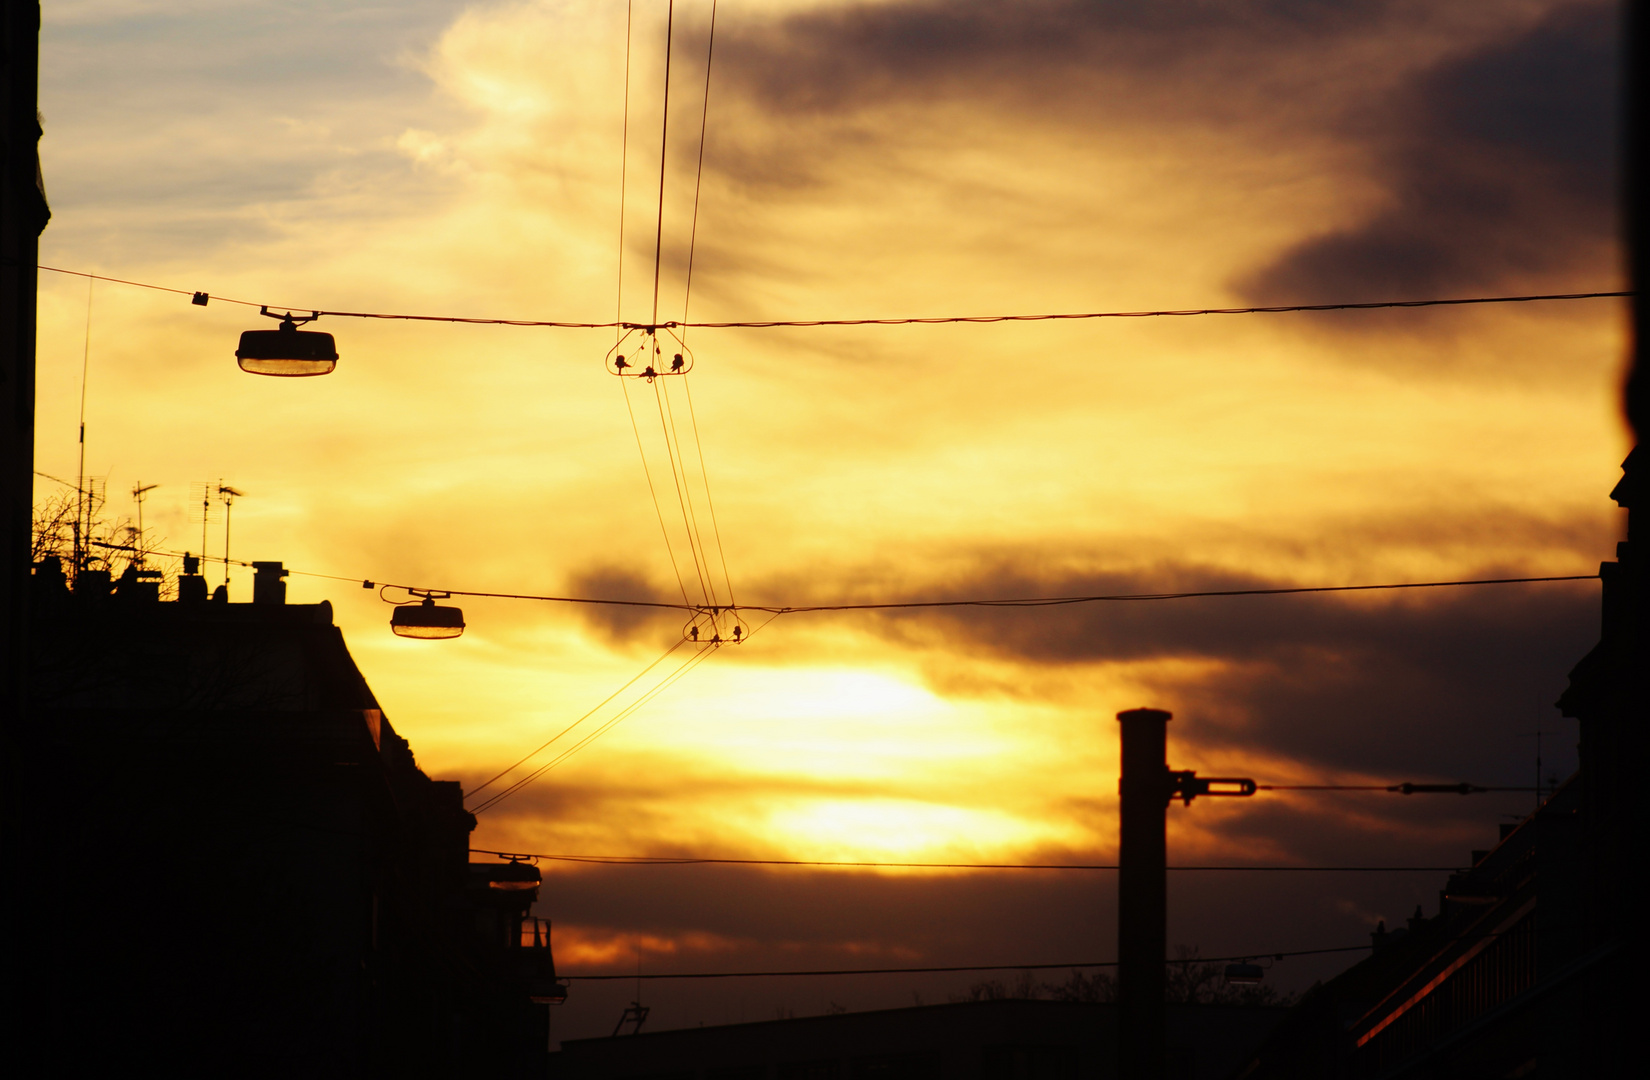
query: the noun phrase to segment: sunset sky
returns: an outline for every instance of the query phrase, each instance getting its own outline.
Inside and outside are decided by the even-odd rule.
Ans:
[[[1614,299],[1423,310],[924,326],[691,330],[692,380],[620,381],[603,367],[615,331],[322,318],[342,357],[332,376],[288,381],[241,374],[232,357],[240,330],[273,327],[256,309],[105,282],[85,278],[41,273],[37,469],[72,480],[85,363],[86,473],[107,479],[109,517],[132,515],[132,486],[153,483],[144,522],[166,550],[199,550],[190,482],[236,486],[231,557],[286,563],[292,602],[331,601],[357,663],[429,774],[475,785],[583,716],[681,639],[682,614],[465,597],[466,635],[448,643],[398,640],[368,579],[439,589],[672,601],[700,593],[663,430],[673,417],[717,595],[767,605],[1155,592],[1589,573],[1612,554],[1622,519],[1607,497],[1629,445],[1617,404],[1627,309]],[[1623,289],[1614,200],[1615,5],[1561,0],[720,2],[696,223],[693,211],[711,0],[675,4],[658,318],[683,319],[690,235],[695,237],[690,319],[722,321],[1146,310]],[[1549,772],[1573,770],[1576,729],[1550,706],[1597,632],[1596,582],[1410,592],[784,616],[706,660],[575,755],[481,816],[476,847],[558,854],[989,862],[1110,861],[1116,853],[1117,710],[1147,704],[1172,710],[1171,764],[1271,783],[1534,782],[1537,728]],[[46,0],[41,46],[46,266],[307,309],[591,322],[652,319],[667,0],[455,3],[447,0]],[[623,867],[544,863],[558,964],[568,973],[1056,963],[1113,956],[1115,877],[1109,874]],[[1531,795],[1266,794],[1169,810],[1171,863],[1454,866],[1532,804]],[[1436,900],[1443,874],[1176,874],[1169,939],[1219,956],[1353,945]],[[974,980],[965,976],[649,984],[653,1028],[942,1000]],[[579,984],[555,1024],[567,1037],[607,1033],[635,985]],[[581,738],[691,657],[684,646],[555,746]],[[1274,982],[1295,990],[1350,963],[1345,956],[1280,963]],[[231,598],[250,600],[251,571],[235,569]]]

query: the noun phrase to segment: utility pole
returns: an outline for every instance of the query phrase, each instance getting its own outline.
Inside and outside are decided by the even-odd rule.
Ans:
[[[1172,715],[1164,710],[1141,708],[1117,713],[1121,727],[1120,834],[1118,927],[1119,993],[1118,1061],[1120,1080],[1164,1080],[1166,1068],[1165,1017],[1166,905],[1166,813],[1170,792],[1166,751],[1166,725]]]
[[[1249,797],[1258,790],[1254,779],[1197,777],[1194,771],[1171,771],[1166,760],[1166,725],[1173,715],[1160,709],[1142,708],[1117,713],[1121,726],[1120,827],[1118,927],[1119,995],[1118,1066],[1119,1080],[1164,1080],[1166,1073],[1166,810],[1177,797],[1188,807],[1197,795]]]

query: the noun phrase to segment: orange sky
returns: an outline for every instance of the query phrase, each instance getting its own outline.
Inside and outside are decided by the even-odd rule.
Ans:
[[[1608,172],[1609,6],[1562,2],[1286,4],[720,4],[690,313],[703,320],[1118,310],[1619,289]],[[1625,309],[1608,300],[1450,310],[932,327],[693,330],[693,405],[729,578],[744,603],[1066,594],[1592,572],[1617,537],[1609,491],[1627,447],[1616,404]],[[1016,861],[1113,850],[1116,710],[1148,702],[1175,710],[1175,764],[1275,781],[1433,779],[1528,783],[1538,721],[1572,768],[1574,732],[1548,707],[1593,632],[1594,590],[1579,585],[1337,599],[1203,600],[1124,609],[781,617],[748,644],[724,650],[535,785],[483,815],[477,846],[551,852]],[[634,4],[623,302],[616,308],[625,3],[210,4],[88,0],[47,6],[42,45],[43,163],[55,217],[42,239],[42,263],[240,298],[329,309],[592,321],[650,316],[665,5]],[[37,468],[72,478],[84,349],[88,473],[106,477],[114,515],[135,483],[155,483],[145,522],[169,549],[199,548],[188,483],[219,478],[237,487],[232,555],[340,577],[484,591],[679,598],[636,439],[691,582],[653,388],[632,384],[637,430],[603,361],[612,332],[323,319],[343,358],[331,377],[288,381],[243,376],[231,358],[238,332],[264,323],[251,309],[103,283],[82,278],[41,277]],[[681,622],[520,601],[465,599],[469,631],[455,643],[396,640],[376,595],[346,581],[295,576],[290,600],[329,601],[376,693],[431,775],[479,781],[584,713],[669,647]],[[1110,952],[1107,927],[979,937],[999,884],[952,878],[956,926],[918,942],[872,878],[807,878],[816,897],[851,888],[864,918],[841,926],[803,902],[789,927],[681,899],[801,885],[698,877],[657,894],[661,871],[556,871],[546,901],[564,962],[634,964],[636,950],[714,966],[897,956],[966,963],[988,951],[1031,962]],[[1525,797],[1446,807],[1279,796],[1170,814],[1177,858],[1320,862],[1457,860]],[[1336,882],[1290,900],[1257,891],[1249,923],[1190,900],[1170,936],[1216,949],[1307,947],[1353,939],[1438,886]],[[709,4],[677,4],[660,318],[681,318]]]

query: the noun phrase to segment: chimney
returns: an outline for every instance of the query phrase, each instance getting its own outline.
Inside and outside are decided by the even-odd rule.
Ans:
[[[183,557],[183,572],[178,581],[178,602],[183,603],[204,603],[207,599],[207,587],[204,577],[199,574],[200,564],[199,557],[186,553]]]
[[[110,572],[106,569],[80,569],[74,578],[73,591],[76,596],[82,598],[108,598],[113,588],[113,584]]]
[[[259,605],[281,605],[285,604],[286,586],[284,579],[289,573],[279,561],[254,561],[253,566],[255,573],[253,603]]]

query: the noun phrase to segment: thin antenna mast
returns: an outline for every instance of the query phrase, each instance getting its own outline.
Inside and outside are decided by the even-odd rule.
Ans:
[[[76,578],[84,567],[91,513],[85,491],[85,418],[93,290],[95,279],[89,277],[83,353],[83,365],[78,418],[78,457],[76,491],[76,516],[74,528],[74,571]]]
[[[137,535],[133,543],[134,551],[134,561],[141,567],[144,563],[144,542],[143,508],[146,494],[161,485],[155,484],[143,485],[140,480],[131,491],[137,506]]]
[[[213,522],[215,507],[212,501],[216,484],[211,481],[193,481],[191,485],[191,499],[190,503],[191,523],[195,521],[194,514],[199,514],[199,522],[202,528],[201,555],[203,560],[208,558],[209,525]],[[198,494],[198,504],[195,498]]]
[[[224,585],[226,592],[230,583],[230,531],[233,499],[246,494],[225,484],[220,480],[216,490],[225,507],[225,530]]]

